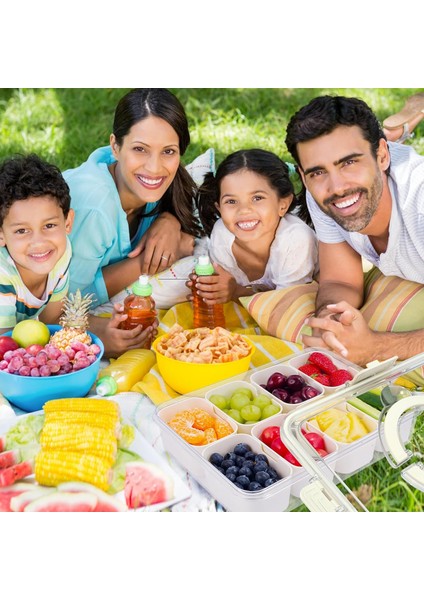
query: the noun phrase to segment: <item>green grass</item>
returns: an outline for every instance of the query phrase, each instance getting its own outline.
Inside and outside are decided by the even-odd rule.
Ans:
[[[315,96],[328,93],[355,96],[364,99],[373,109],[381,121],[390,114],[399,110],[407,97],[420,90],[406,88],[396,89],[203,89],[172,89],[186,108],[190,125],[192,142],[184,157],[186,164],[209,147],[214,147],[218,163],[229,153],[244,147],[263,147],[290,161],[284,142],[286,126],[292,114]],[[127,90],[123,89],[0,89],[0,160],[15,153],[35,152],[47,160],[56,163],[62,170],[76,166],[85,160],[93,149],[108,144],[116,103]],[[410,488],[400,479],[398,471],[391,469],[386,461],[382,460],[345,481],[352,490],[363,484],[372,485],[373,493],[367,508],[372,511],[422,511],[424,507],[424,494]],[[424,122],[417,127],[412,145],[424,155]]]

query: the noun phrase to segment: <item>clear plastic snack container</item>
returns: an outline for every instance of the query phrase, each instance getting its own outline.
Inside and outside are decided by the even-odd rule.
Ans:
[[[421,403],[424,411],[424,396],[401,399],[409,403],[394,429],[390,412],[393,408],[381,411],[380,418],[371,416],[353,405],[358,396],[372,390],[383,388],[382,399],[386,389],[393,390],[393,382],[399,377],[424,364],[424,354],[398,363],[396,357],[380,363],[376,362],[364,369],[357,367],[352,379],[337,389],[331,389],[307,401],[297,404],[295,408],[249,425],[243,432],[241,423],[233,422],[234,434],[202,447],[191,446],[167,425],[168,416],[183,408],[183,402],[200,402],[218,416],[231,422],[231,418],[209,401],[211,394],[226,391],[230,392],[239,387],[252,387],[265,392],[261,386],[268,372],[280,368],[297,369],[289,364],[295,357],[263,366],[247,372],[244,379],[239,376],[216,385],[197,390],[194,397],[185,396],[158,406],[154,418],[160,428],[164,446],[205,489],[229,511],[278,511],[291,510],[303,502],[310,511],[367,511],[365,507],[345,483],[346,478],[378,460],[391,459],[393,465],[403,464],[411,454],[404,448],[409,439],[417,408],[411,408],[409,404]],[[254,492],[239,488],[209,461],[214,453],[230,453],[240,441],[249,444],[254,452],[266,455],[269,462],[281,478],[267,488]],[[349,443],[339,442],[317,428],[316,416],[334,407],[361,416],[368,429],[367,434]],[[280,439],[302,466],[297,466],[287,461],[261,440],[261,434],[265,428],[274,425],[280,426]],[[302,429],[311,432],[319,432],[324,438],[327,455],[321,457],[303,436]],[[402,477],[424,487],[424,466],[406,467]]]

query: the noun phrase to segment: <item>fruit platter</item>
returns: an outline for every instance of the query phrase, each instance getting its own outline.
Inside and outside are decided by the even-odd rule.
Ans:
[[[156,407],[154,419],[159,426],[164,447],[203,487],[229,511],[279,511],[290,510],[299,504],[302,491],[311,482],[311,475],[299,461],[284,435],[284,421],[295,411],[309,406],[313,415],[313,406],[337,394],[341,395],[339,401],[302,423],[301,434],[306,444],[308,454],[324,477],[337,483],[383,457],[378,431],[379,410],[368,401],[371,396],[378,401],[379,391],[364,394],[365,401],[349,392],[350,387],[383,371],[387,366],[363,369],[345,360],[340,360],[330,352],[304,352],[294,357],[252,370],[223,382],[196,391]],[[402,439],[407,440],[413,423],[406,421],[401,432]],[[209,431],[216,419],[222,423],[220,433]],[[328,376],[328,380],[320,378],[323,372]],[[338,373],[330,382],[331,373]]]
[[[6,420],[0,421],[0,511],[13,512],[97,512],[158,511],[189,497],[191,492],[169,466],[165,460],[122,415],[119,403],[113,400],[93,398],[72,398],[47,401],[44,410]]]

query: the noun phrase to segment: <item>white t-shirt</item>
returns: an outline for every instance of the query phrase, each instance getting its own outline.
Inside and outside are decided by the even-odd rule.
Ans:
[[[390,173],[388,183],[392,198],[392,210],[389,228],[389,240],[386,252],[378,255],[367,236],[356,232],[347,232],[332,219],[324,214],[313,199],[311,195],[307,192],[307,203],[316,231],[318,240],[330,244],[346,241],[357,253],[377,267],[385,276],[393,275],[408,280],[424,284],[424,157],[418,155],[412,147],[394,143],[389,143],[391,159]]]
[[[250,282],[248,277],[239,267],[234,256],[232,248],[235,237],[226,227],[221,218],[215,223],[210,239],[210,255],[213,261],[219,264],[234,277],[238,284],[244,286],[251,285],[259,289],[279,289],[299,284],[311,282],[315,273],[317,262],[317,243],[314,231],[297,216],[288,213],[281,219],[273,242],[270,249],[270,256],[263,276],[259,279]]]

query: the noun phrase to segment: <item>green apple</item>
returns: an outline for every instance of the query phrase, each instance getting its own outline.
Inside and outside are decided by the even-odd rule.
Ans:
[[[209,397],[209,401],[211,402],[217,407],[222,410],[226,410],[229,406],[229,402],[227,398],[225,396],[217,394],[214,394]]]
[[[279,407],[274,404],[270,404],[270,405],[264,407],[262,411],[262,419],[264,419],[274,415],[280,412],[280,411]]]
[[[25,348],[34,344],[44,346],[49,342],[50,336],[50,332],[47,326],[42,322],[35,319],[29,319],[18,322],[12,332],[12,337],[20,346]]]

